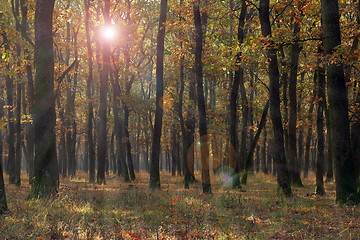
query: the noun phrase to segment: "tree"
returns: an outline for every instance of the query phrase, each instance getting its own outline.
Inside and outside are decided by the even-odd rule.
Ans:
[[[241,52],[239,52],[236,57],[237,69],[236,69],[232,84],[230,98],[230,133],[230,142],[235,151],[230,151],[230,158],[232,162],[234,162],[235,169],[233,174],[232,187],[235,188],[241,188],[240,181],[240,169],[241,161],[245,161],[246,149],[246,137],[249,112],[248,102],[244,85],[244,69],[241,65]],[[238,43],[242,44],[244,39],[245,31],[244,32],[245,19],[247,12],[247,6],[246,1],[242,1],[240,15],[238,19]],[[237,108],[239,85],[240,87],[242,104],[243,118],[243,124],[241,132],[241,138],[240,153],[238,153],[238,138],[237,127],[238,123]]]
[[[277,181],[283,192],[284,192],[285,196],[290,197],[292,194],[290,183],[290,176],[287,168],[287,164],[284,144],[283,129],[280,109],[279,82],[279,75],[278,64],[275,46],[274,47],[272,42],[266,49],[266,56],[269,60],[268,67],[269,72],[270,88],[270,115],[273,127],[274,137],[274,147],[273,156],[274,162],[277,166],[276,173],[277,171]],[[259,13],[261,28],[261,30],[263,37],[271,37],[271,28],[269,16],[269,0],[260,0],[260,6]]]
[[[2,140],[3,138],[2,133],[2,129],[0,129],[0,215],[4,213],[8,210],[6,198],[5,188],[3,174],[2,162],[3,158],[3,144]],[[2,99],[0,99],[0,118],[4,117],[3,116],[3,109],[4,103]]]
[[[355,158],[352,153],[350,134],[350,128],[348,112],[349,108],[348,106],[347,93],[345,82],[343,63],[339,61],[330,61],[326,67],[328,92],[327,91],[328,96],[330,116],[330,121],[333,155],[335,164],[336,194],[336,201],[339,203],[356,203],[360,201],[359,194],[357,191],[357,184],[355,162]],[[339,14],[338,0],[321,0],[323,28],[323,41],[325,53],[328,56],[332,55],[337,53],[337,47],[341,45]]]
[[[52,20],[55,0],[37,0],[35,10],[35,94],[33,114],[34,121],[35,143],[35,158],[34,179],[30,194],[31,197],[47,197],[57,192],[59,182],[56,149],[56,142],[55,127],[56,121],[54,87],[54,66]]]
[[[15,184],[16,181],[15,176],[15,137],[14,116],[13,112],[14,108],[13,97],[14,85],[12,77],[10,75],[11,70],[10,69],[10,63],[6,63],[6,68],[8,72],[5,76],[6,91],[8,111],[8,115],[7,119],[8,125],[8,131],[7,140],[8,146],[7,167],[7,171],[9,175],[9,180],[10,184]],[[6,32],[2,30],[2,34],[4,45],[5,51],[10,55],[10,43]]]
[[[242,184],[246,184],[247,183],[247,179],[248,173],[250,167],[250,163],[252,158],[258,141],[262,130],[265,126],[266,125],[267,115],[269,107],[269,102],[268,100],[264,108],[260,122],[258,126],[258,129],[253,140],[252,141],[245,163],[244,169],[245,171],[242,177],[241,182]]]
[[[357,109],[355,113],[354,112],[353,122],[351,126],[351,135],[352,145],[353,155],[356,159],[355,158],[356,166],[356,177],[359,183],[360,171],[360,107],[360,92],[358,89],[355,95],[355,106],[357,106]],[[357,4],[357,26],[360,26],[360,1],[358,1]],[[354,38],[353,45],[354,49],[357,49],[360,39],[359,41],[360,36],[358,35]],[[357,86],[359,86],[360,82],[358,79],[357,82]],[[355,61],[359,61],[356,57]]]
[[[103,46],[103,65],[101,74],[100,89],[100,95],[99,118],[98,135],[97,142],[97,158],[98,162],[97,181],[98,184],[105,184],[105,167],[107,155],[107,100],[108,82],[110,71],[110,39],[104,39]],[[110,14],[110,0],[105,0],[103,14],[105,22],[105,28],[110,27],[111,23]]]
[[[91,43],[90,28],[90,0],[84,0],[85,14],[85,24],[86,44],[88,56],[88,73],[87,82],[86,95],[88,99],[87,114],[87,126],[86,130],[87,146],[88,155],[89,171],[89,182],[95,182],[95,152],[93,130],[93,102],[92,95],[93,73],[93,51]]]
[[[317,109],[316,127],[317,131],[317,151],[318,149],[316,164],[316,194],[323,195],[325,194],[324,183],[323,179],[325,170],[324,171],[325,163],[325,149],[324,122],[325,95],[325,69],[321,66],[317,66],[317,100],[318,104]],[[323,52],[323,46],[320,45],[319,48],[320,48],[319,52]]]
[[[288,147],[289,161],[291,168],[290,172],[292,183],[297,186],[303,186],[300,176],[300,169],[298,160],[297,155],[297,133],[296,129],[297,123],[297,80],[299,60],[299,55],[301,51],[301,47],[298,40],[299,40],[300,24],[297,19],[296,21],[295,19],[293,32],[295,41],[292,45],[290,56],[291,60],[290,67],[289,90],[289,116],[288,139]]]
[[[200,11],[200,2],[199,0],[194,3],[193,10],[194,14],[195,34],[195,72],[197,95],[197,101],[199,121],[200,150],[201,154],[201,168],[202,184],[203,192],[207,194],[211,194],[210,172],[209,159],[209,149],[207,131],[206,107],[205,102],[203,86],[203,65],[202,61],[203,47],[203,28],[201,16]]]
[[[165,31],[165,27],[167,8],[167,0],[161,0],[160,7],[160,13],[158,30],[157,39],[157,46],[156,69],[156,100],[155,121],[153,131],[153,139],[151,156],[150,171],[150,189],[156,189],[160,188],[159,158],[160,154],[160,144],[162,129],[163,107],[163,103],[164,85],[163,81],[164,73],[164,49]]]

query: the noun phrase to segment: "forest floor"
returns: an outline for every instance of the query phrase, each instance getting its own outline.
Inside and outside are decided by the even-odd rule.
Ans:
[[[247,185],[242,187],[246,192],[224,188],[220,178],[213,179],[213,195],[205,195],[201,193],[201,183],[194,183],[189,190],[184,190],[181,177],[173,177],[163,172],[161,176],[162,190],[150,191],[148,185],[148,173],[139,173],[135,182],[125,183],[114,175],[107,176],[107,185],[88,184],[85,172],[72,179],[62,179],[58,196],[50,200],[28,200],[29,185],[25,184],[19,187],[6,184],[7,197],[10,213],[0,217],[0,239],[360,239],[360,207],[340,206],[335,204],[335,187],[333,182],[326,184],[327,196],[319,197],[313,194],[315,187],[315,180],[313,175],[304,180],[305,188],[294,188],[294,197],[285,200],[278,192],[277,185],[274,177],[260,173],[250,176]],[[23,183],[28,182],[24,175]]]

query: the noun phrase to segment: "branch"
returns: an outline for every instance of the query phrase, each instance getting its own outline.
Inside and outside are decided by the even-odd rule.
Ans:
[[[288,1],[290,2],[286,4],[286,6],[281,10],[283,11],[281,11],[277,14],[275,16],[271,24],[271,26],[274,24],[278,17],[280,17],[285,11],[293,2],[293,0],[290,0],[292,1]]]
[[[54,103],[58,96],[60,91],[60,87],[62,82],[65,77],[71,70],[73,68],[79,63],[79,60],[77,59],[75,59],[73,63],[56,79],[56,83],[57,81],[58,83],[55,93],[54,98]]]
[[[259,7],[254,3],[252,1],[248,0],[246,0],[246,2],[253,6],[259,11],[260,11]]]

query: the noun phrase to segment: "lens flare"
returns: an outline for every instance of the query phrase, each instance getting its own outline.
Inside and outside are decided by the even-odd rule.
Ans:
[[[102,38],[103,38],[107,40],[111,40],[115,39],[115,38],[117,34],[116,29],[112,26],[106,26],[102,29],[101,34]]]

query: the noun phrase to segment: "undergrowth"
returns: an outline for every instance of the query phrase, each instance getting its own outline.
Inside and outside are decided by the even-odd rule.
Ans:
[[[244,191],[225,188],[219,178],[213,179],[213,195],[205,195],[201,193],[201,183],[196,183],[187,190],[183,189],[182,177],[172,177],[166,173],[162,173],[162,190],[151,191],[148,186],[148,174],[139,172],[136,183],[125,183],[117,177],[112,175],[108,176],[107,185],[88,184],[85,173],[80,173],[78,177],[71,179],[62,179],[59,193],[55,198],[46,200],[33,199],[27,200],[30,187],[26,184],[20,187],[6,184],[6,191],[10,212],[0,218],[0,239],[357,239],[360,235],[360,207],[339,206],[335,204],[334,183],[326,183],[327,196],[319,197],[313,194],[315,188],[313,175],[304,180],[305,188],[294,188],[294,197],[287,199],[278,194],[276,182],[273,176],[259,173],[249,177],[248,185],[243,186]],[[22,183],[27,183],[24,173]]]

